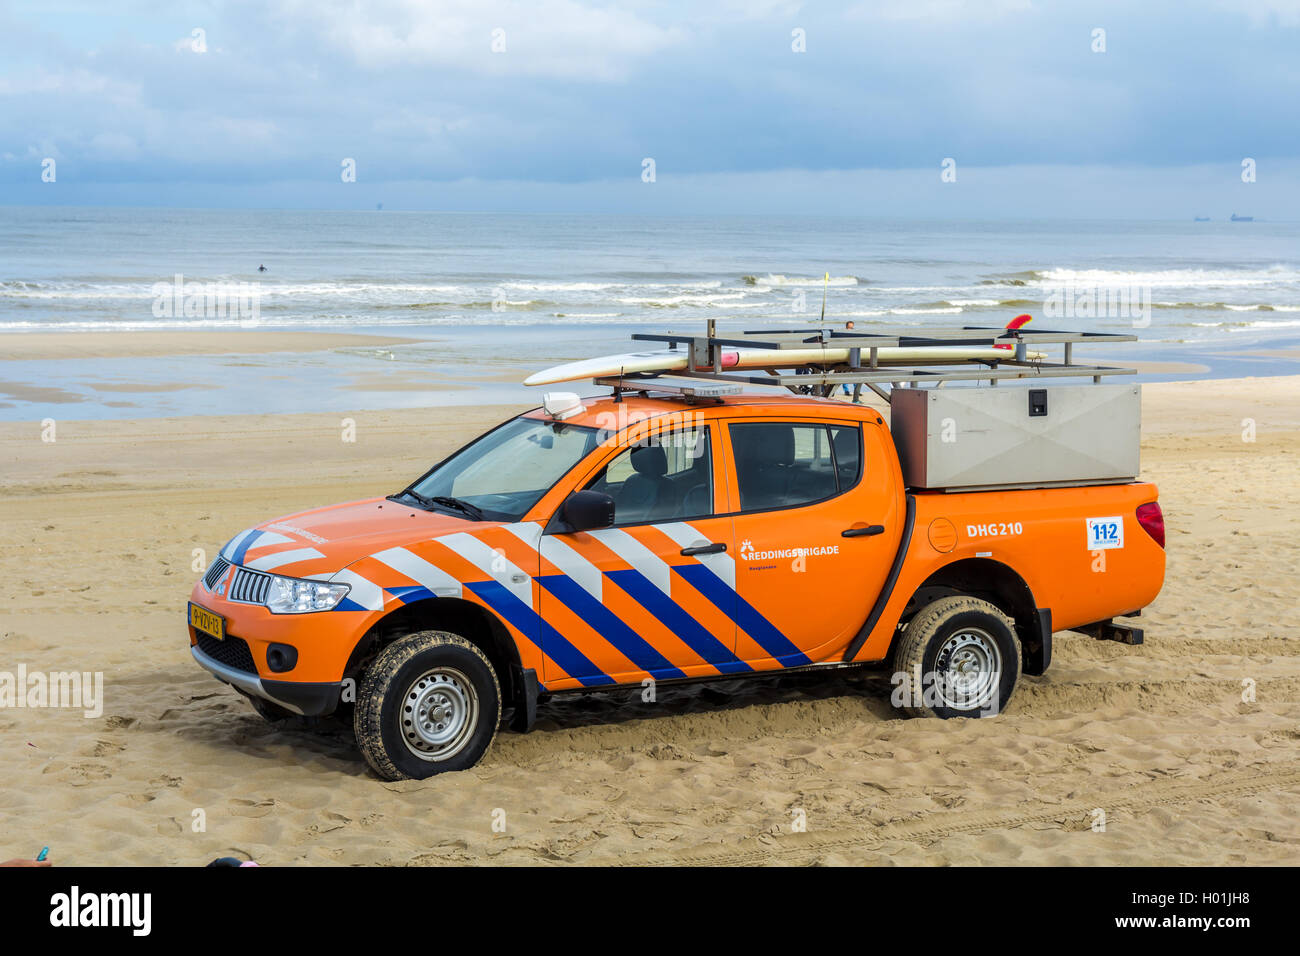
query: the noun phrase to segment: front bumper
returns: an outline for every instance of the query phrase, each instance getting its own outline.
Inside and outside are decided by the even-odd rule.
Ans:
[[[213,592],[200,579],[192,589],[189,602],[224,619],[224,641],[196,629],[187,617],[187,630],[193,658],[206,670],[247,696],[271,702],[294,714],[319,717],[336,711],[350,661],[356,646],[382,612],[366,610],[337,610],[313,613],[273,615],[264,605],[232,600],[225,592],[226,580]],[[288,653],[284,658],[276,648]]]
[[[325,716],[336,711],[341,696],[342,682],[303,682],[272,680],[228,666],[207,655],[196,645],[191,645],[191,653],[197,663],[217,678],[245,694],[279,705],[292,713],[304,716]]]

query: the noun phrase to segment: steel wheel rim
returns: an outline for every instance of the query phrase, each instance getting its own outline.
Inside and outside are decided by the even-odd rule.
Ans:
[[[453,668],[439,667],[425,672],[411,682],[403,696],[401,711],[398,718],[401,736],[408,750],[421,760],[436,762],[448,760],[464,749],[477,726],[480,708],[478,695],[472,683],[463,672]]]
[[[935,685],[942,704],[949,708],[966,710],[984,707],[994,699],[999,691],[1002,666],[1002,656],[997,644],[989,633],[980,628],[968,627],[959,630],[948,637],[940,647],[935,664]]]

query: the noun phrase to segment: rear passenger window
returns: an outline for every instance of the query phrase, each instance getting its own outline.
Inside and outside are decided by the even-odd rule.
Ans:
[[[861,428],[856,426],[830,426],[830,430],[832,449],[834,454],[839,492],[846,491],[858,483],[861,475]]]
[[[861,431],[855,426],[802,423],[763,423],[733,423],[728,426],[734,455],[742,511],[766,510],[796,506],[829,498],[852,487],[859,480],[861,468]]]

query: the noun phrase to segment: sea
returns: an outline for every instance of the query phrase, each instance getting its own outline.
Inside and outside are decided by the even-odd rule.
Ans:
[[[247,355],[0,361],[0,419],[93,418],[337,410],[525,402],[538,397],[517,382],[527,370],[590,356],[657,347],[632,338],[634,333],[700,333],[711,318],[723,329],[854,327],[864,332],[1002,325],[1020,313],[1033,315],[1032,329],[1114,332],[1137,340],[1075,353],[1080,360],[1179,363],[1143,373],[1142,380],[1300,373],[1297,359],[1277,356],[1300,345],[1300,222],[1229,222],[1227,215],[1207,221],[952,221],[780,216],[652,217],[617,215],[509,215],[371,210],[355,212],[125,208],[0,207],[0,359],[15,336],[50,333],[266,329],[300,334],[306,349],[320,332],[354,332],[416,340],[407,344]],[[54,392],[4,391],[5,383],[41,386]]]

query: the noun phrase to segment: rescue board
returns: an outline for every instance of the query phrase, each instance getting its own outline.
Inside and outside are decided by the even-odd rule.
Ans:
[[[546,385],[570,381],[635,373],[681,371],[687,368],[689,359],[686,351],[660,350],[597,357],[557,366],[534,373],[524,380],[525,385]],[[755,348],[723,349],[721,365],[723,369],[785,368],[808,365],[837,365],[849,362],[850,350],[846,348],[818,348],[803,349],[773,349]],[[877,349],[877,364],[882,367],[1006,361],[1010,356],[1008,349],[991,346],[927,346],[923,347],[888,347]],[[1029,361],[1040,361],[1046,356],[1041,351],[1027,354]],[[860,358],[865,363],[869,358],[863,348]]]
[[[689,361],[687,352],[677,350],[660,350],[612,355],[583,360],[542,370],[527,377],[523,384],[533,386],[587,379],[651,372],[686,371]],[[819,347],[791,349],[754,348],[723,348],[721,356],[721,369],[752,369],[785,368],[813,365],[842,365],[850,360],[850,347]],[[1009,343],[995,346],[934,346],[882,347],[877,350],[877,367],[954,364],[981,362],[993,363],[1007,360],[1012,347]],[[1029,314],[1020,314],[1005,325],[1007,331],[1018,330],[1033,319]],[[1046,353],[1030,352],[1026,354],[1027,361],[1043,361]],[[868,350],[860,347],[860,361],[869,361]],[[711,371],[711,366],[699,366],[696,371]]]

